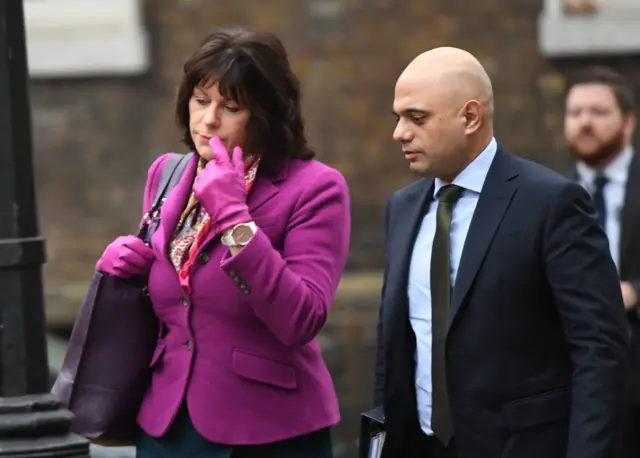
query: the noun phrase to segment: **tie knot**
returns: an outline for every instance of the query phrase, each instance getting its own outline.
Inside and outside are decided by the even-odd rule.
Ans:
[[[441,202],[453,203],[455,204],[460,197],[465,188],[456,185],[451,184],[443,186],[439,191],[438,194],[438,200]]]
[[[603,174],[597,174],[594,178],[593,182],[594,190],[597,192],[601,192],[606,184],[608,183],[609,179]]]

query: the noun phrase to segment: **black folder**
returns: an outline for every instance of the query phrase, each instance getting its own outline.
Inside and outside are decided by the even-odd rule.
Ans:
[[[375,458],[379,457],[384,441],[385,433],[384,420],[385,420],[383,407],[379,406],[370,411],[361,414],[361,421],[359,445],[359,458]]]

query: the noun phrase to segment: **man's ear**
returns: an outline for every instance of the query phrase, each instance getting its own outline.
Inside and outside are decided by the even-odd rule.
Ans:
[[[484,109],[482,105],[479,101],[475,100],[470,100],[466,102],[461,111],[465,128],[466,135],[472,134],[478,130],[481,126],[483,121],[484,113]]]

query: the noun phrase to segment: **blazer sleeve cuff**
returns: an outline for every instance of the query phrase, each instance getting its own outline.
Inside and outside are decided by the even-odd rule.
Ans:
[[[257,267],[265,257],[272,257],[269,252],[273,250],[271,242],[266,234],[259,228],[251,239],[235,256],[231,256],[230,252],[225,253],[221,261],[221,267],[242,290],[247,295],[251,294],[253,284],[255,283],[255,276],[257,271]],[[284,260],[280,259],[281,263],[284,264]]]

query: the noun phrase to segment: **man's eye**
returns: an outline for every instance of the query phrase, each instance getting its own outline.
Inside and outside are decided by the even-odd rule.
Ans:
[[[606,116],[610,114],[610,111],[607,109],[595,109],[594,112],[597,116]]]

